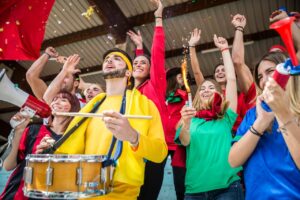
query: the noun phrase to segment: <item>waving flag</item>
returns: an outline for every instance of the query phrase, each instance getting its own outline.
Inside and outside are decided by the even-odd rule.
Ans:
[[[40,54],[40,50],[43,39],[44,38],[45,28],[49,14],[51,10],[55,0],[0,0],[0,60],[34,60],[38,58]]]

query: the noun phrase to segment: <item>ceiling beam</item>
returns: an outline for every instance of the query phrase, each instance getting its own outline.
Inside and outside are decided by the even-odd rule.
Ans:
[[[273,30],[266,30],[260,32],[244,35],[244,40],[245,42],[250,41],[257,41],[276,37],[279,35]],[[179,49],[170,50],[166,51],[165,56],[167,58],[174,57],[178,56],[183,55],[183,48],[177,48]],[[211,48],[216,48],[214,42],[207,42],[209,43],[200,44],[196,46],[196,51],[198,52],[204,50],[213,49]],[[227,38],[228,44],[232,44],[234,39],[233,37],[228,39]]]
[[[126,32],[130,29],[132,29],[132,27],[129,23],[127,18],[123,13],[119,7],[114,0],[107,1],[99,0],[88,0],[91,6],[96,6],[97,14],[99,17],[103,22],[109,29],[105,29],[107,30],[113,35],[116,40],[116,44],[124,43],[126,39]]]
[[[150,12],[145,13],[135,16],[129,18],[124,21],[115,21],[114,17],[115,13],[111,12],[109,16],[114,18],[111,21],[113,24],[111,28],[110,28],[111,24],[106,24],[95,27],[58,37],[47,40],[44,41],[42,45],[42,50],[49,46],[57,47],[84,40],[99,36],[105,35],[110,33],[110,29],[114,29],[121,32],[125,29],[126,31],[130,28],[154,22],[154,18],[153,11]],[[190,12],[197,11],[224,4],[237,1],[238,0],[215,0],[211,1],[207,0],[199,0],[194,3],[190,1],[172,6],[164,8],[164,15],[166,18],[170,18],[186,14]],[[98,4],[109,4],[106,2],[114,2],[114,0],[106,1],[100,0],[94,1]],[[123,23],[125,23],[125,27],[123,28]],[[117,23],[117,27],[113,26]],[[106,13],[110,10],[105,10]],[[120,20],[123,17],[119,16]],[[118,15],[121,15],[120,12]],[[118,17],[115,18],[118,19]],[[126,34],[123,35],[126,36]]]
[[[13,107],[8,107],[0,109],[0,114],[2,114],[14,112],[18,112],[20,109],[20,108],[16,106],[11,106]]]
[[[107,27],[104,25],[100,25],[102,26],[98,26],[91,28],[87,29],[72,33],[54,38],[43,41],[41,49],[45,49],[50,46],[55,47],[66,45],[72,43],[81,41],[107,34]]]
[[[164,8],[163,15],[164,19],[171,18],[179,16],[193,12],[202,10],[217,6],[224,4],[234,2],[239,0],[211,0],[213,1],[207,0],[197,0],[196,2],[190,1],[189,1],[179,4],[167,7]],[[135,26],[141,26],[141,25],[150,23],[154,22],[155,19],[152,11],[149,12],[145,13],[135,16],[129,18],[129,22]]]

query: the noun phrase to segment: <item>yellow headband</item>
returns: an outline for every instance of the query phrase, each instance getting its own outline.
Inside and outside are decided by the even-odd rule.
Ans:
[[[126,64],[128,68],[128,69],[131,73],[133,70],[133,69],[132,65],[130,61],[123,53],[115,51],[116,52],[112,52],[110,53],[105,57],[112,55],[116,55],[122,58]]]

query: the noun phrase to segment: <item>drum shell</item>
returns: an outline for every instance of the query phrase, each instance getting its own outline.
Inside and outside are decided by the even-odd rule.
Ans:
[[[114,169],[113,165],[103,168],[102,163],[106,158],[105,156],[87,155],[60,155],[56,154],[46,155],[42,154],[38,155],[31,154],[26,157],[26,165],[24,173],[24,195],[34,198],[78,198],[96,196],[106,194],[109,192],[112,185],[112,180]]]

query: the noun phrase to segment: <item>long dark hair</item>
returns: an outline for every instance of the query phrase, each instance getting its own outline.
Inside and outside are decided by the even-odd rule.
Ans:
[[[167,85],[166,96],[169,96],[170,94],[170,93],[174,92],[178,89],[182,89],[177,81],[177,76],[173,75],[175,76],[172,76],[168,78],[167,79]]]

